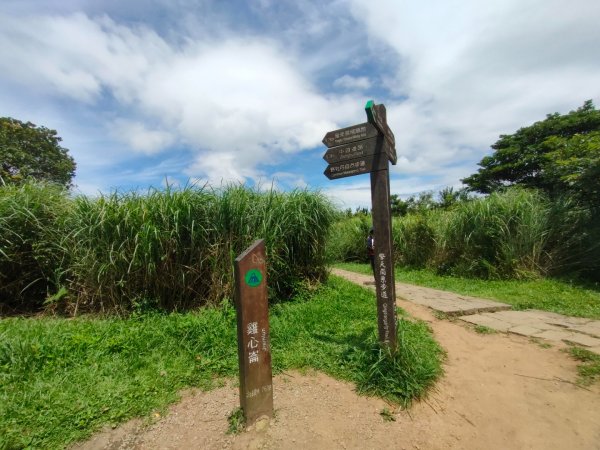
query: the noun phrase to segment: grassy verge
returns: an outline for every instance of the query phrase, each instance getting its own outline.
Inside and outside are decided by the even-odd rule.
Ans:
[[[177,392],[185,387],[196,386],[207,389],[223,378],[237,375],[237,357],[235,311],[228,304],[218,308],[208,308],[192,314],[146,315],[124,319],[5,319],[0,321],[0,448],[58,448],[86,437],[105,424],[116,424],[135,416],[146,416],[155,411],[160,411],[177,399]],[[296,301],[277,304],[271,310],[271,338],[274,372],[302,368],[312,368],[355,383],[360,392],[378,395],[407,406],[412,399],[422,397],[440,374],[442,352],[423,323],[400,322],[398,337],[402,351],[390,359],[377,345],[375,299],[371,292],[333,277],[329,282],[310,295],[299,296]]]
[[[413,270],[396,268],[396,281],[459,293],[460,294],[498,300],[510,304],[516,309],[539,309],[572,316],[600,319],[600,286],[591,285],[584,287],[568,282],[554,279],[524,280],[491,280],[471,279],[437,275],[427,270]],[[335,267],[360,273],[371,274],[371,270],[369,264],[339,263]]]

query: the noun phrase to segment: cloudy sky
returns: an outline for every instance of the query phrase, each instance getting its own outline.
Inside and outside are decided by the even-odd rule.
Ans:
[[[392,192],[403,196],[450,186],[460,187],[460,179],[474,172],[500,134],[510,133],[553,112],[567,113],[590,99],[600,106],[600,2],[596,0],[425,0],[421,1],[393,0],[254,0],[240,1],[167,0],[1,0],[0,5],[0,114],[56,129],[78,164],[75,182],[81,193],[92,194],[119,189],[144,189],[166,183],[208,182],[215,186],[232,181],[287,190],[296,187],[318,188],[333,196],[341,207],[371,206],[368,174],[329,182],[325,177],[322,138],[327,131],[366,121],[364,106],[368,99],[387,105],[388,121],[396,137],[398,164],[391,168]]]

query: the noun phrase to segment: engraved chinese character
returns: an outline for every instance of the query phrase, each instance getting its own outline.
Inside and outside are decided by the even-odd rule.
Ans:
[[[260,393],[260,390],[257,388],[255,388],[247,393],[247,398],[252,398],[256,396]]]
[[[247,324],[247,334],[250,335],[257,334],[258,332],[258,323],[256,322],[251,322]]]
[[[256,363],[260,362],[259,361],[259,358],[258,351],[250,351],[248,355],[248,360],[249,364]]]
[[[247,345],[248,348],[253,349],[257,348],[258,346],[258,341],[253,335],[250,339],[250,340]]]

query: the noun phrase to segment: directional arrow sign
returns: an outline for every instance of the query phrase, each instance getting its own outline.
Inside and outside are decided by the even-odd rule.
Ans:
[[[379,148],[383,147],[383,151],[387,154],[389,159],[391,153],[389,144],[384,140],[382,135],[372,138],[348,144],[330,148],[326,152],[323,156],[324,160],[331,164],[333,163],[351,160],[371,155],[377,153]]]
[[[333,163],[355,159],[376,153],[378,137],[374,137],[369,139],[363,140],[356,142],[331,148],[327,150],[323,157],[329,164]]]
[[[388,168],[388,156],[383,152],[374,154],[351,160],[334,163],[329,165],[324,172],[328,179],[335,179],[358,175]]]
[[[393,133],[387,124],[386,117],[386,110],[384,105],[375,105],[373,100],[369,100],[365,107],[369,123],[372,123],[385,137],[390,149],[390,160],[393,165],[397,163],[397,158],[395,148],[395,138]]]
[[[375,137],[379,134],[377,127],[368,122],[328,132],[325,136],[322,141],[328,148]]]

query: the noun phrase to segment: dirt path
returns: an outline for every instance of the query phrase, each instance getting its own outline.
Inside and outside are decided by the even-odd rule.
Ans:
[[[309,374],[292,373],[276,377],[273,384],[276,417],[269,425],[256,427],[236,436],[225,435],[228,414],[238,406],[237,389],[233,384],[207,393],[196,391],[185,394],[181,402],[172,407],[168,415],[149,426],[133,421],[121,427],[97,435],[79,448],[89,449],[124,448],[149,449],[261,448],[274,449],[386,449],[600,449],[600,386],[596,385],[586,390],[573,384],[576,378],[576,363],[558,347],[543,348],[525,337],[500,333],[481,335],[462,323],[436,319],[428,308],[398,299],[398,305],[413,315],[430,323],[436,338],[447,352],[444,377],[426,401],[415,405],[408,411],[397,411],[394,421],[384,421],[380,413],[386,405],[382,400],[357,396],[352,386],[317,373]],[[354,273],[352,281],[362,284],[368,277]]]

